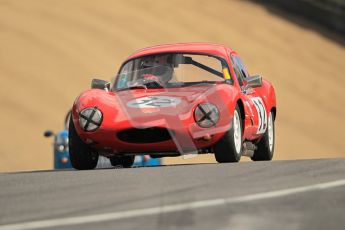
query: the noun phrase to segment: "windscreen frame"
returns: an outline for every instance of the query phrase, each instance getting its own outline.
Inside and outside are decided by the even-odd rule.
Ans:
[[[117,85],[120,73],[125,65],[131,61],[133,61],[136,59],[143,58],[151,56],[160,55],[178,54],[195,55],[199,55],[211,57],[218,59],[221,63],[223,67],[224,64],[227,69],[228,69],[229,73],[231,73],[229,64],[228,63],[225,58],[215,55],[209,53],[199,52],[190,52],[186,51],[188,52],[160,52],[147,54],[145,55],[137,56],[133,58],[129,59],[124,62],[123,62],[118,71],[112,86],[112,91],[116,91],[115,85],[116,86]],[[233,78],[232,73],[230,79],[225,79],[223,75],[222,80],[228,83],[233,84]]]

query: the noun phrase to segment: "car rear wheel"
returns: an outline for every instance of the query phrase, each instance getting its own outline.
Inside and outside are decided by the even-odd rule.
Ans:
[[[69,154],[72,167],[79,170],[84,170],[93,169],[97,166],[98,158],[99,157],[98,153],[87,145],[87,144],[83,142],[77,133],[74,126],[73,119],[70,119],[69,126]]]
[[[114,156],[110,157],[110,159],[111,165],[115,167],[118,166],[126,168],[128,168],[132,166],[134,163],[135,157],[134,155],[132,156]]]
[[[254,154],[252,158],[250,158],[254,161],[267,161],[272,160],[274,152],[275,142],[275,133],[274,120],[272,112],[270,112],[268,119],[268,123],[266,131],[264,135],[261,140],[257,143],[257,148],[254,152]]]
[[[238,106],[236,106],[233,117],[231,126],[230,128],[215,146],[214,149],[216,161],[220,163],[231,162],[238,162],[241,158],[243,142],[241,113]]]

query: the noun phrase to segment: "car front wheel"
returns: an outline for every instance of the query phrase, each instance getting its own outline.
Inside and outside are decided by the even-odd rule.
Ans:
[[[98,160],[99,156],[97,152],[89,147],[86,143],[83,142],[77,133],[74,126],[73,119],[70,119],[69,126],[69,154],[72,167],[79,170],[85,170],[94,169],[97,165]]]
[[[231,162],[237,162],[240,160],[242,152],[242,146],[243,138],[241,114],[238,106],[236,106],[233,117],[231,126],[230,128],[215,146],[214,149],[216,161],[220,163]]]

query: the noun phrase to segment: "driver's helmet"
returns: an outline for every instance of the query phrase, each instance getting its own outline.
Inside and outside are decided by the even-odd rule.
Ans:
[[[142,59],[141,68],[146,70],[144,75],[143,76],[144,79],[149,79],[154,80],[164,85],[170,81],[172,79],[173,75],[173,66],[172,64],[170,55],[159,55],[155,56],[150,56]]]

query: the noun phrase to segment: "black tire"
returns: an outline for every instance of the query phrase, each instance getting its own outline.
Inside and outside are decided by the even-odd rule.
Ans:
[[[265,134],[257,144],[257,148],[254,152],[254,156],[250,158],[254,161],[268,161],[272,160],[274,154],[275,140],[275,133],[274,120],[274,116],[272,112],[270,112],[268,120],[269,119],[270,120],[271,119],[272,124],[273,138],[272,147],[270,147],[269,136],[269,128],[267,128]],[[268,123],[270,122],[269,120]]]
[[[94,169],[97,165],[98,160],[99,156],[97,152],[91,148],[85,143],[83,142],[77,133],[74,125],[73,120],[71,117],[69,124],[69,154],[71,163],[73,168],[80,170],[85,170]]]
[[[240,110],[238,106],[237,105],[234,112],[234,116],[231,122],[231,126],[230,128],[215,146],[214,149],[215,157],[217,161],[217,162],[221,163],[232,162],[236,162],[240,161],[242,153],[243,145],[243,134],[242,127],[243,127]],[[240,147],[238,151],[237,149],[236,151],[234,131],[235,132],[234,126],[235,116],[236,112],[238,115],[240,130]]]
[[[130,168],[134,163],[135,157],[134,155],[132,156],[114,156],[110,157],[110,159],[111,165],[115,167],[118,166],[125,168]]]

